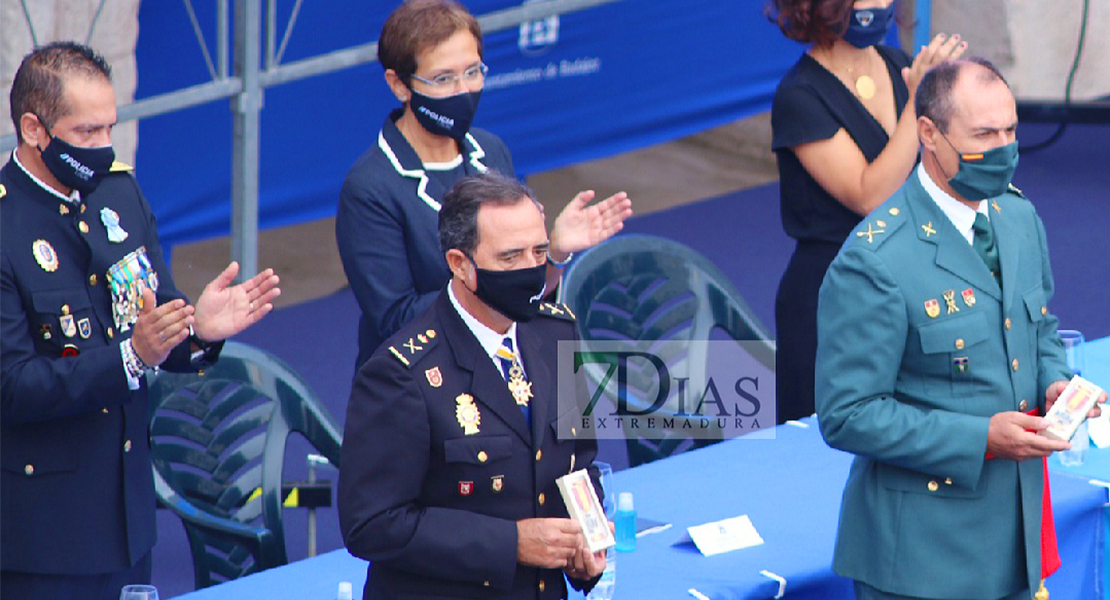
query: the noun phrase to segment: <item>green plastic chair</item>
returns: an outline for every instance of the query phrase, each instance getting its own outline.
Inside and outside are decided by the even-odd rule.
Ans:
[[[661,345],[652,343],[664,340],[685,341],[682,353],[662,356],[667,365],[690,375],[692,381],[705,381],[709,344],[716,329],[733,340],[761,342],[747,345],[753,358],[773,371],[775,346],[768,333],[730,281],[702,255],[675,241],[648,235],[622,235],[609,240],[583,254],[568,268],[561,286],[562,299],[576,314],[582,348],[588,350],[595,341],[621,341],[640,342],[664,352]],[[720,432],[711,439],[693,439],[681,429],[654,430],[650,438],[624,428],[630,467],[721,441]],[[654,397],[656,373],[637,373],[630,369],[629,386],[644,407],[648,404],[641,398]],[[595,384],[602,378],[600,371],[587,372]]]
[[[151,408],[150,436],[156,492],[162,504],[181,517],[189,542],[194,564],[195,587],[199,589],[287,563],[282,516],[282,474],[286,442],[292,432],[298,432],[337,468],[343,433],[305,382],[280,360],[265,351],[238,342],[227,341],[216,364],[199,375],[160,372],[149,380]]]

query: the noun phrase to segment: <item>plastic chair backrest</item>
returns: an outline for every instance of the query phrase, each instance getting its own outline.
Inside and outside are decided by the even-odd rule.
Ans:
[[[282,518],[282,471],[287,438],[295,430],[338,468],[342,438],[341,430],[308,386],[289,367],[265,351],[237,342],[227,341],[216,364],[199,375],[160,372],[150,379],[151,419],[150,434],[156,490],[161,502],[181,517],[190,543],[197,589],[287,563]]]
[[[662,357],[675,375],[683,371],[694,381],[705,381],[709,341],[717,329],[733,340],[762,342],[746,346],[758,362],[773,370],[775,345],[764,328],[730,281],[702,255],[677,242],[649,235],[622,235],[609,240],[580,256],[569,268],[561,285],[563,301],[575,311],[582,345],[588,349],[592,341],[611,340],[651,343],[663,340],[685,341],[682,354]],[[658,429],[648,439],[625,429],[630,465],[634,466],[720,440],[692,439],[682,431],[670,431],[660,440]],[[637,386],[634,380],[629,386],[647,394],[652,383]]]

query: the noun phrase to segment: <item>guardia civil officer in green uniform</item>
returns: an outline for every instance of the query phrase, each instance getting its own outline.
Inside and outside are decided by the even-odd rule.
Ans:
[[[596,442],[572,436],[564,440],[557,437],[556,352],[558,341],[575,339],[574,317],[564,305],[543,303],[549,242],[541,208],[525,185],[493,172],[463,178],[445,195],[439,215],[439,237],[452,277],[433,304],[379,347],[357,373],[347,411],[338,494],[339,523],[350,553],[370,561],[363,599],[425,598],[552,599],[567,596],[567,581],[577,589],[590,588],[604,567],[605,554],[588,552],[578,522],[569,519],[555,482],[559,476],[588,467],[596,455]]]
[[[148,439],[148,397],[144,374],[152,368],[194,372],[217,358],[221,341],[256,322],[271,310],[279,279],[269,270],[239,285],[230,285],[239,268],[233,264],[206,287],[194,307],[177,291],[163,258],[153,214],[128,166],[115,163],[110,134],[116,122],[116,100],[107,63],[88,47],[59,41],[36,49],[25,57],[15,75],[11,92],[11,116],[20,143],[0,172],[0,421],[0,541],[0,590],[4,598],[66,600],[117,600],[123,584],[149,582],[155,531],[155,500]]]
[[[816,402],[821,431],[829,445],[856,454],[844,492],[833,570],[854,580],[857,598],[1029,599],[1041,583],[1042,457],[1069,446],[1035,434],[1045,426],[1040,414],[1055,401],[1069,377],[1055,317],[1047,308],[1054,289],[1044,228],[1031,203],[1009,183],[1017,163],[1015,100],[1001,74],[986,60],[961,60],[934,67],[917,89],[918,135],[924,147],[921,164],[903,186],[854,230],[827,272],[819,297]]]

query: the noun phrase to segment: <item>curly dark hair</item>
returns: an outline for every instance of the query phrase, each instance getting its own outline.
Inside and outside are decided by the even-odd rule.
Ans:
[[[847,27],[854,0],[768,0],[763,13],[769,20],[777,24],[787,38],[804,43],[812,43],[822,46],[830,45],[843,34]]]

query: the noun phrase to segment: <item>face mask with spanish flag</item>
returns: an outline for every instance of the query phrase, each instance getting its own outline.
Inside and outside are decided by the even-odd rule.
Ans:
[[[1007,190],[1017,166],[1019,157],[1017,140],[1009,144],[980,153],[959,153],[959,171],[947,181],[952,188],[967,200],[976,201],[999,196]]]

